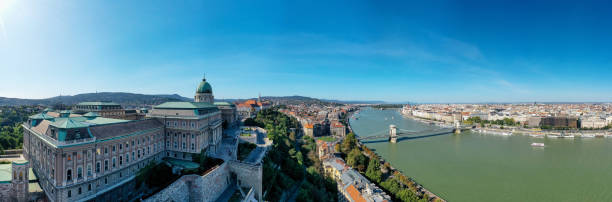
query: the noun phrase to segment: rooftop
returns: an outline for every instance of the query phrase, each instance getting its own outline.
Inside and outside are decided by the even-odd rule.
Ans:
[[[165,102],[165,103],[155,106],[154,109],[203,109],[218,108],[214,105],[209,103],[199,102]]]
[[[86,105],[103,106],[115,106],[120,105],[114,102],[82,102],[77,104],[78,105]]]

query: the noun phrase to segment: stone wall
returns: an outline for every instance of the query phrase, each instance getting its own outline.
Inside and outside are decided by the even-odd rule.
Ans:
[[[11,201],[11,198],[13,198],[12,191],[11,193],[12,188],[12,184],[10,183],[0,183],[0,202],[6,202]]]
[[[233,160],[229,162],[230,168],[232,173],[236,174],[239,186],[243,187],[254,188],[256,198],[262,200],[262,191],[263,187],[262,184],[262,180],[263,176],[262,167],[260,163],[256,164],[243,163],[238,161]]]
[[[144,201],[150,202],[159,202],[172,201],[176,202],[201,201],[214,201],[230,186],[230,170],[228,166],[229,162],[225,162],[214,170],[203,176],[195,175],[187,175],[183,176],[166,188]]]
[[[150,201],[159,202],[166,201],[185,202],[189,201],[189,195],[184,193],[188,189],[187,185],[183,179],[184,178],[180,178],[180,179],[176,181],[163,190],[161,191],[149,198],[144,200],[145,201]]]

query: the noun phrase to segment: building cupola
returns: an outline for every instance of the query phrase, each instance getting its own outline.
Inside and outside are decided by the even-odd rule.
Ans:
[[[196,90],[196,92],[194,98],[195,102],[204,102],[211,103],[211,105],[214,101],[214,97],[212,93],[212,89],[211,85],[207,82],[205,77],[203,77],[202,81],[201,81]]]

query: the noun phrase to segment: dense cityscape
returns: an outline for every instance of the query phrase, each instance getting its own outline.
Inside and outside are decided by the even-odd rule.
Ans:
[[[548,202],[612,201],[612,65],[612,1],[418,1],[220,1],[216,0],[156,1],[135,0],[116,2],[96,1],[0,0],[0,202],[423,202]]]

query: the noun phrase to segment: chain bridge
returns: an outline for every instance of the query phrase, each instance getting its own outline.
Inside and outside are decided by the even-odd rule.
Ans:
[[[439,135],[445,134],[452,133],[458,134],[465,130],[469,130],[470,126],[462,126],[460,123],[456,122],[455,127],[451,128],[443,128],[421,131],[416,131],[397,128],[397,125],[390,125],[387,133],[387,129],[373,134],[381,134],[379,135],[375,135],[363,137],[357,137],[357,139],[361,141],[366,140],[384,139],[388,139],[392,143],[396,143],[400,137],[420,136]]]

